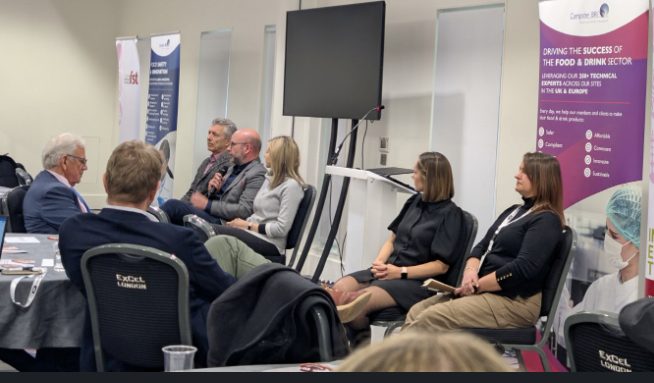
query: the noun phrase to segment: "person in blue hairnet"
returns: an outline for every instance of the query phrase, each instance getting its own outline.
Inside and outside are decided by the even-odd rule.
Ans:
[[[573,312],[584,311],[604,311],[617,313],[627,304],[638,299],[639,250],[640,244],[641,200],[641,191],[633,187],[626,187],[617,190],[608,201],[606,208],[606,229],[604,243],[604,252],[615,271],[599,278],[590,285],[582,301],[573,308]]]
[[[564,323],[566,318],[575,313],[584,311],[591,312],[606,312],[618,314],[623,307],[638,299],[638,287],[639,261],[641,208],[641,190],[632,186],[617,189],[609,200],[606,207],[606,226],[603,256],[608,257],[608,262],[614,271],[593,281],[587,290],[582,300],[575,307],[570,307],[570,301],[562,300],[557,314],[559,318],[557,334],[557,341],[561,347],[565,344],[564,335]],[[565,353],[559,348],[559,360],[565,360]],[[561,297],[569,297],[570,293],[566,288]]]

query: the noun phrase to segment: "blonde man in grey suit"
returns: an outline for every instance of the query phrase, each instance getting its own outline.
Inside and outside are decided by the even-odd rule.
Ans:
[[[253,213],[253,201],[264,181],[266,170],[259,160],[259,153],[261,149],[261,141],[258,132],[252,129],[239,129],[233,134],[227,150],[232,156],[233,164],[224,175],[217,171],[208,184],[208,196],[198,192],[192,192],[189,203],[177,200],[169,200],[160,207],[168,215],[172,224],[183,225],[183,216],[190,214],[195,214],[211,223],[220,224],[224,221],[230,221],[236,218],[246,218]]]
[[[189,189],[181,199],[183,201],[190,202],[193,193],[198,192],[208,196],[208,184],[217,172],[227,170],[231,164],[231,155],[227,149],[231,141],[231,137],[237,129],[235,123],[228,119],[219,118],[215,118],[212,122],[208,130],[207,141],[207,149],[212,153],[199,166],[195,177],[191,184]]]

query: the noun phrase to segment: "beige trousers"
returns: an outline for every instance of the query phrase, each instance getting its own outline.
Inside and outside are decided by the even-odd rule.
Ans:
[[[490,293],[484,293],[453,299],[450,295],[439,294],[415,304],[408,313],[402,330],[424,330],[428,331],[451,330],[466,328],[509,328],[526,327],[535,324],[539,317],[541,298],[541,292],[527,298],[510,298]]]

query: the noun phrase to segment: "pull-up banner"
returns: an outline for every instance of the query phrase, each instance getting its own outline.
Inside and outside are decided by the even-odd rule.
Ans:
[[[566,208],[592,195],[619,184],[642,179],[642,171],[647,61],[648,4],[646,0],[613,1],[591,0],[549,1],[540,3],[541,33],[540,82],[537,149],[557,156],[562,165],[564,189],[564,204]]]
[[[175,159],[178,101],[180,58],[180,34],[175,34],[154,36],[151,39],[151,57],[149,75],[149,87],[145,139],[146,143],[154,145],[161,151],[167,164],[161,182],[161,187],[156,201],[161,203],[172,197],[173,183],[173,172]]]
[[[139,139],[140,103],[140,68],[139,57],[137,47],[137,38],[116,39],[116,49],[118,62],[119,124],[119,142],[135,139]]]
[[[638,271],[631,267],[628,272],[615,266],[610,253],[604,251],[605,228],[607,224],[606,208],[612,195],[617,191],[635,200],[642,196],[643,153],[646,99],[649,5],[647,0],[561,0],[540,2],[540,64],[537,133],[537,150],[556,156],[560,162],[563,180],[565,214],[568,225],[574,229],[573,264],[559,303],[555,328],[559,345],[563,344],[563,324],[566,316],[578,311],[605,311],[617,313],[624,305],[638,297]],[[562,352],[558,359],[566,361]]]

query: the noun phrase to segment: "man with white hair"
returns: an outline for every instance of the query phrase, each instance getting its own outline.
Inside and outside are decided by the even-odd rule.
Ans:
[[[26,230],[30,233],[42,233],[53,234],[58,232],[60,224],[66,219],[81,212],[89,212],[90,209],[79,193],[73,187],[79,183],[83,174],[87,169],[86,162],[85,143],[81,138],[69,133],[63,133],[50,139],[43,150],[42,155],[43,170],[37,175],[26,194],[23,204],[23,211]]]

